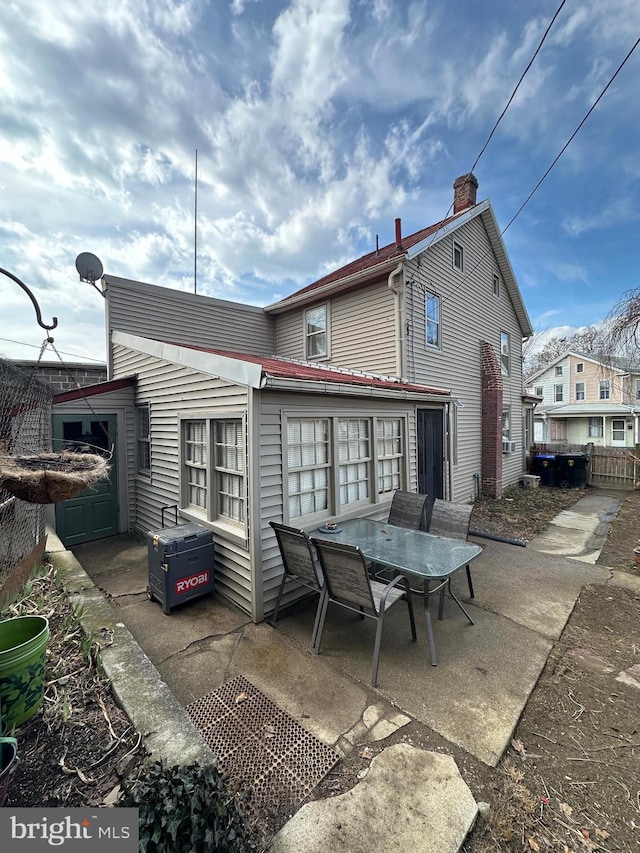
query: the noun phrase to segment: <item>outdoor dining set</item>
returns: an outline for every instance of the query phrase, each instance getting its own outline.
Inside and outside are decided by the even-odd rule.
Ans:
[[[395,604],[404,601],[407,607],[413,641],[417,639],[412,594],[417,593],[423,597],[430,663],[436,667],[437,659],[430,609],[430,599],[438,593],[438,620],[443,618],[447,592],[471,624],[473,620],[451,588],[451,577],[465,567],[470,598],[474,597],[470,564],[482,551],[481,546],[467,541],[473,506],[437,499],[431,503],[427,495],[398,490],[394,493],[388,519],[384,522],[366,518],[352,518],[319,527],[309,535],[306,531],[271,521],[281,553],[284,570],[271,623],[276,625],[285,586],[291,580],[318,594],[318,600],[311,639],[313,651],[319,654],[329,605],[334,604],[377,622],[371,678],[372,687],[376,686],[382,633],[385,613]]]

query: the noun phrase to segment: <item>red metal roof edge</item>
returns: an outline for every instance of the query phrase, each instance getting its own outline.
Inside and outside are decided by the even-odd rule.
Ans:
[[[384,379],[368,374],[327,366],[316,365],[306,362],[292,361],[276,356],[262,356],[222,350],[195,345],[166,341],[171,345],[208,353],[227,358],[259,364],[266,375],[272,378],[285,378],[303,381],[323,381],[335,384],[357,385],[366,387],[434,394],[445,397],[450,397],[450,390],[394,380],[393,378]]]
[[[134,386],[136,381],[135,377],[128,377],[119,379],[110,380],[81,388],[56,394],[53,398],[53,404],[56,404],[94,396],[115,391]]]
[[[405,255],[407,250],[451,223],[472,208],[467,208],[458,213],[402,238],[401,249],[397,247],[395,241],[375,251],[366,254],[331,272],[282,299],[278,304],[286,303],[288,300],[299,297],[325,285],[337,282],[344,278],[366,270],[393,258],[401,259]]]

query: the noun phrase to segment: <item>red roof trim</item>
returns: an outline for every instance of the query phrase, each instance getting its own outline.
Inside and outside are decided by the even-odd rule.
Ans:
[[[53,398],[53,405],[61,403],[112,392],[135,386],[136,381],[135,377],[128,377],[126,378],[112,380],[81,388],[56,394]]]
[[[280,304],[285,303],[290,299],[296,298],[329,284],[359,273],[395,258],[399,261],[406,255],[406,251],[423,240],[444,228],[464,213],[468,213],[469,207],[459,213],[427,227],[411,235],[402,237],[402,250],[398,250],[395,241],[376,251],[367,254],[349,263],[282,299]]]
[[[227,358],[259,364],[267,377],[360,386],[390,390],[407,391],[432,394],[449,397],[451,392],[449,390],[387,379],[352,371],[342,370],[338,368],[317,366],[304,362],[289,361],[285,359],[218,350],[200,346],[171,342],[166,342],[173,345],[221,356]]]

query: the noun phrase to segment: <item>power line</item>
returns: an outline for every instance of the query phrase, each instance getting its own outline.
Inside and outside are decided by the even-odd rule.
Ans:
[[[78,354],[61,351],[60,352],[64,354],[72,356],[79,359],[83,359],[85,361],[89,361],[96,362],[100,364],[104,364],[104,360],[92,358],[87,356],[83,356]],[[40,346],[27,343],[27,342],[18,341],[11,339],[0,337],[0,341],[10,342],[18,345],[30,347],[40,349]]]
[[[560,4],[548,25],[537,47],[527,65],[521,75],[506,104],[490,132],[467,174],[472,173],[483,155],[500,123],[508,110],[519,88],[541,49],[549,33],[567,0],[563,0]],[[428,249],[435,239],[441,229],[438,229],[432,236],[426,248]],[[451,202],[442,221],[446,220],[455,202]]]
[[[553,17],[547,27],[535,51],[523,72],[504,108],[494,125],[485,142],[481,150],[469,171],[473,172],[483,154],[492,138],[496,130],[511,104],[521,84],[536,58],[557,18],[565,4],[567,0],[562,0]]]
[[[640,43],[640,38],[638,38],[592,105],[542,176],[508,223],[499,234],[501,239],[506,232],[523,210],[542,184],[594,110]],[[456,293],[462,285],[466,283],[468,278],[491,252],[491,250],[487,250],[470,270],[465,274],[460,282],[447,296],[441,300],[443,303]]]

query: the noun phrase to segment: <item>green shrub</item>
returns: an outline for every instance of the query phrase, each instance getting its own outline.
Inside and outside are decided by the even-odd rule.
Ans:
[[[145,764],[142,777],[127,785],[125,798],[119,805],[139,809],[139,848],[142,853],[202,853],[244,853],[256,849],[237,801],[237,796],[228,790],[216,765],[167,766],[163,761]]]

